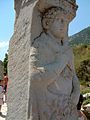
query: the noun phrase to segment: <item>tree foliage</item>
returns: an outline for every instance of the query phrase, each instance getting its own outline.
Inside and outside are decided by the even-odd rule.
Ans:
[[[5,57],[3,62],[4,68],[4,72],[7,73],[8,73],[8,54],[6,52]]]
[[[81,82],[82,80],[86,82],[90,82],[90,59],[86,59],[88,60],[85,60],[81,62],[79,68],[78,66],[77,73],[78,77],[80,80]]]

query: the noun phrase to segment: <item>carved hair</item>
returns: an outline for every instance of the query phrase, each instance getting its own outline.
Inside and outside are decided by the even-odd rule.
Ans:
[[[42,25],[43,29],[47,31],[50,27],[54,21],[55,18],[62,13],[66,15],[67,17],[67,12],[63,9],[59,7],[53,7],[48,9],[43,13],[42,20]]]

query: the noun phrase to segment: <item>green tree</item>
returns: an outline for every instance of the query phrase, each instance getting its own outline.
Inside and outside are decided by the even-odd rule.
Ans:
[[[82,61],[80,64],[80,65],[77,70],[77,74],[80,81],[90,82],[90,59],[89,59]]]
[[[8,54],[6,52],[5,57],[3,62],[4,68],[4,72],[7,73],[8,73],[8,67],[7,69],[8,65]]]

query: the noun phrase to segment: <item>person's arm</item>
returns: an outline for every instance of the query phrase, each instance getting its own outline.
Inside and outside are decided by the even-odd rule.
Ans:
[[[87,118],[85,114],[81,111],[82,117],[83,115],[84,120],[87,120]]]

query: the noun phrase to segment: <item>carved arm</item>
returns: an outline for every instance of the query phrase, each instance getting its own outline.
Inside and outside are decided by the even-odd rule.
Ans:
[[[39,56],[40,56],[40,53],[37,52],[40,51],[36,49],[38,48],[33,47],[31,48],[30,57],[30,71],[31,69],[30,75],[30,79],[33,81],[39,80],[37,81],[46,80],[55,80],[55,79],[58,75],[59,74],[60,74],[65,67],[68,62],[68,58],[64,53],[61,58],[56,61],[55,61],[52,63],[40,66],[39,63],[41,60]]]
[[[72,67],[73,76],[72,83],[72,87],[71,100],[74,105],[77,105],[79,99],[80,93],[80,84],[78,79],[76,73],[74,66],[74,58],[72,50],[71,51],[71,55],[70,53],[71,57],[68,58],[70,58],[70,62],[72,63],[70,63]]]
[[[80,92],[80,86],[79,81],[76,75],[77,74],[74,74],[72,83],[73,87],[71,95],[71,99],[74,104],[77,105],[79,100]]]

